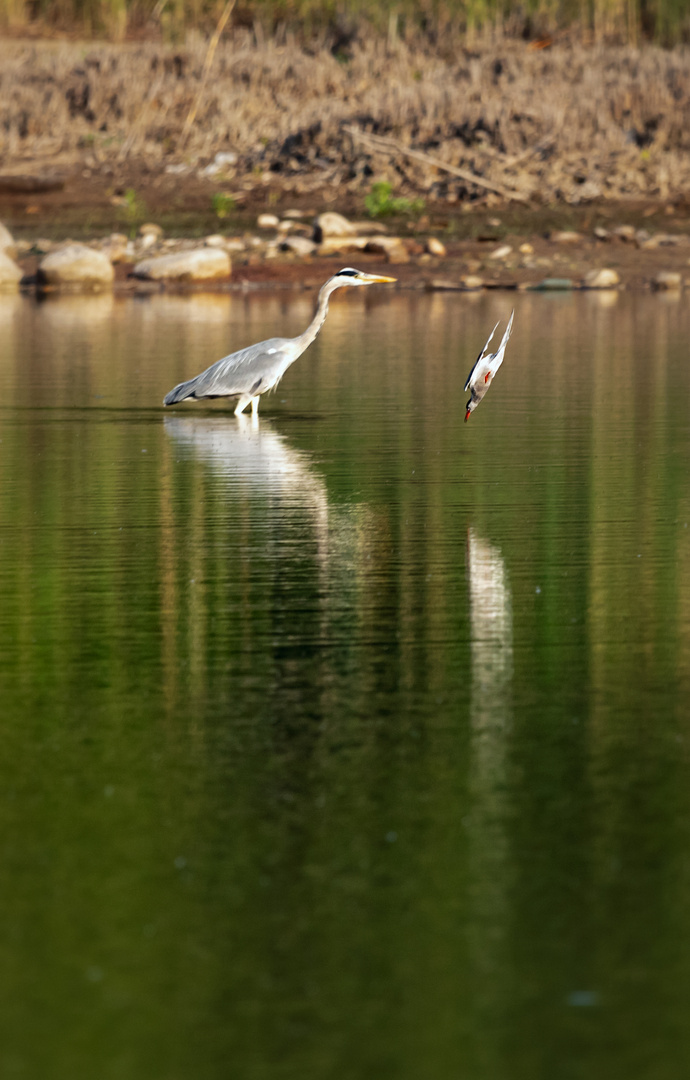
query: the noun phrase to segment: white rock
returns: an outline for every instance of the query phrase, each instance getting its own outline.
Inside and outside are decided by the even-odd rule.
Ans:
[[[643,249],[648,250],[653,250],[659,247],[666,246],[674,246],[681,243],[681,237],[676,235],[668,234],[658,234],[654,236],[649,236],[645,239],[640,240],[640,230],[637,235],[638,242]]]
[[[513,249],[509,244],[505,244],[494,250],[489,256],[490,259],[497,260],[501,260],[507,258],[511,254]]]
[[[319,238],[342,237],[355,235],[357,231],[356,227],[343,216],[333,211],[326,211],[317,217],[315,223],[315,232]]]
[[[602,194],[602,186],[595,181],[589,180],[582,184],[579,188],[578,194],[580,202],[589,202],[601,198]]]
[[[636,229],[631,225],[622,225],[617,227],[613,231],[613,235],[625,241],[634,241]]]
[[[484,281],[480,276],[473,274],[463,275],[461,279],[462,283],[467,290],[476,290],[484,288]]]
[[[682,277],[681,273],[673,271],[662,271],[656,275],[652,282],[654,288],[660,290],[680,290],[682,286]]]
[[[573,230],[559,230],[550,234],[550,240],[553,242],[563,244],[579,243],[583,238],[582,234]]]
[[[47,284],[59,287],[103,288],[112,285],[114,277],[114,270],[109,258],[102,252],[78,243],[71,243],[53,251],[44,257],[39,265],[38,272],[39,279]]]
[[[212,177],[232,166],[236,165],[238,158],[236,153],[232,152],[218,152],[215,156],[214,161],[201,171],[201,175]]]
[[[339,254],[345,254],[362,250],[366,247],[369,242],[369,237],[354,237],[334,237],[323,240],[318,248],[318,253],[325,256]]]
[[[620,280],[619,274],[614,269],[608,268],[590,270],[585,276],[584,281],[585,287],[591,289],[607,289],[614,288],[619,284]]]
[[[11,257],[16,256],[17,252],[15,241],[11,234],[4,224],[0,223],[0,251],[4,251]]]
[[[350,223],[356,235],[366,236],[381,235],[386,235],[389,231],[387,226],[377,221],[368,220],[366,221],[356,221]]]
[[[227,238],[219,234],[212,234],[204,238],[204,245],[208,247],[225,249],[227,244]]]
[[[301,257],[306,257],[311,255],[317,250],[317,246],[313,241],[301,236],[294,235],[286,237],[280,244],[281,249],[290,251]]]
[[[276,215],[268,213],[262,213],[257,219],[257,227],[263,229],[273,229],[278,227],[279,223],[279,219]]]
[[[0,250],[0,289],[6,290],[11,289],[16,289],[23,275],[20,269],[9,256],[5,250]]]
[[[143,237],[152,236],[157,240],[161,239],[163,235],[163,231],[162,227],[155,223],[144,223],[139,230],[139,235]]]
[[[426,251],[430,254],[439,257],[445,257],[447,252],[445,247],[441,241],[437,238],[432,236],[426,239]]]
[[[117,263],[127,261],[128,257],[128,247],[129,243],[126,235],[117,233],[114,233],[102,244],[101,249],[104,255],[109,259],[111,263]]]
[[[406,263],[410,261],[410,255],[404,243],[400,238],[394,237],[385,237],[379,236],[368,240],[365,249],[367,252],[382,253],[386,256],[386,260],[391,263]]]
[[[227,251],[211,247],[202,247],[143,260],[136,264],[133,272],[136,277],[154,280],[187,281],[199,281],[228,277],[231,271],[231,261]]]

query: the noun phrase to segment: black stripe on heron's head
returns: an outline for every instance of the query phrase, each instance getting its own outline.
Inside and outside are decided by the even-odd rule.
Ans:
[[[352,268],[343,268],[334,276],[357,277],[360,272]]]

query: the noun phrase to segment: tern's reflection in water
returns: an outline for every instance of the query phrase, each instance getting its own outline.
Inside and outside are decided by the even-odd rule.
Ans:
[[[469,529],[467,541],[467,564],[469,580],[470,603],[472,679],[471,684],[471,745],[470,784],[472,811],[468,823],[471,868],[471,952],[477,983],[476,1006],[485,1021],[496,1022],[506,1003],[507,990],[496,973],[506,969],[505,947],[509,900],[509,852],[505,826],[508,809],[507,762],[512,712],[511,704],[513,664],[511,596],[501,551]],[[481,1075],[498,1075],[500,1061],[486,1059]],[[494,1051],[484,1044],[481,1053],[493,1059]]]

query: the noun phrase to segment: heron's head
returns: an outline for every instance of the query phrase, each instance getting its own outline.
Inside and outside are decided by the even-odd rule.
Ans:
[[[346,267],[339,271],[332,279],[335,284],[340,285],[367,285],[377,283],[394,283],[397,279],[390,277],[365,273],[350,267]]]

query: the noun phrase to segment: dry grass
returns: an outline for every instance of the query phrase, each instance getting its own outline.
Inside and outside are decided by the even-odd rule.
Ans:
[[[690,13],[686,0],[239,0],[235,14],[236,25],[252,28],[259,39],[295,33],[305,42],[319,39],[335,52],[347,48],[353,39],[363,40],[375,33],[390,37],[402,36],[411,44],[454,45],[458,38],[496,30],[526,39],[565,31],[592,36],[595,41],[613,40],[631,45],[649,39],[666,46],[690,41]],[[210,34],[221,13],[224,0],[32,0],[31,5],[18,0],[0,0],[0,27],[36,34],[59,32],[114,41],[154,36],[163,41],[179,41],[191,27]]]
[[[446,56],[375,38],[354,46],[346,64],[325,50],[312,53],[291,40],[257,43],[254,35],[236,30],[229,41],[221,42],[191,130],[182,149],[184,122],[198,94],[207,47],[199,35],[178,50],[154,44],[128,45],[10,42],[0,43],[0,150],[6,166],[20,172],[28,160],[46,163],[79,160],[94,168],[113,168],[126,157],[144,160],[154,170],[177,164],[199,169],[221,151],[233,151],[239,158],[226,180],[231,186],[245,175],[269,171],[278,179],[315,178],[333,185],[366,190],[374,179],[388,178],[398,191],[452,199],[478,196],[478,188],[426,165],[372,150],[345,133],[347,125],[393,138],[526,195],[549,201],[641,196],[668,199],[690,187],[690,132],[685,121],[690,103],[690,52],[685,49],[590,47],[563,44],[539,51],[509,39]]]

